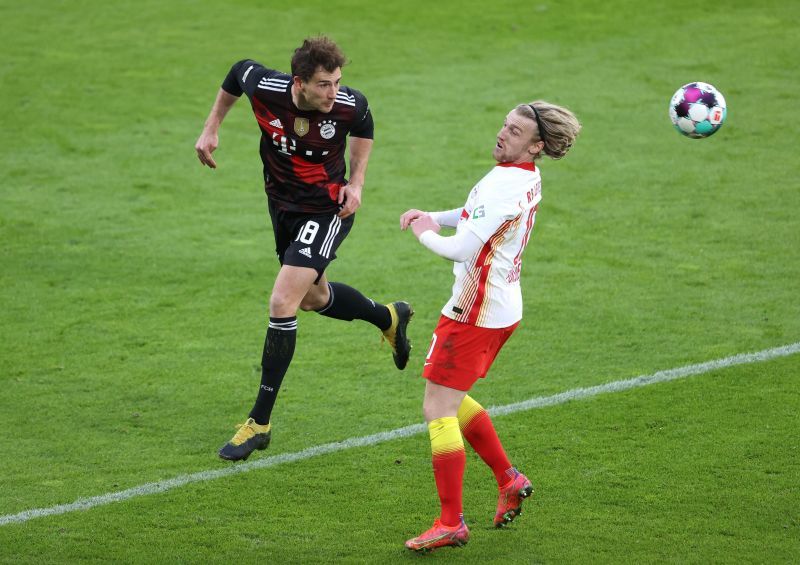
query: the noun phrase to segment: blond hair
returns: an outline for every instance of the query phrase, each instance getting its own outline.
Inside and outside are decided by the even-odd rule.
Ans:
[[[574,142],[581,129],[581,125],[576,116],[569,109],[541,100],[537,100],[527,104],[521,104],[516,107],[515,111],[533,121],[537,124],[537,131],[535,141],[544,141],[544,147],[542,151],[533,156],[534,160],[538,159],[542,152],[553,159],[560,159],[564,157]]]

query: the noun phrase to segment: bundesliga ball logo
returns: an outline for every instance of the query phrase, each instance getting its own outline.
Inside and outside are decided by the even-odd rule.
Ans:
[[[722,125],[726,117],[726,103],[724,97],[716,88],[709,84],[701,82],[693,82],[683,86],[676,91],[670,102],[669,115],[677,131],[691,138],[705,138],[714,134]]]

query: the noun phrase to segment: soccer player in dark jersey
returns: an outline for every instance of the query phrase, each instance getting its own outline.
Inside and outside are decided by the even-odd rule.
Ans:
[[[337,45],[327,37],[307,38],[294,53],[291,63],[291,75],[267,68],[252,60],[243,60],[234,64],[224,80],[195,147],[200,163],[216,169],[212,154],[218,145],[218,130],[226,114],[243,93],[248,97],[261,131],[260,149],[268,207],[281,267],[274,283],[269,303],[270,317],[262,357],[262,376],[257,398],[247,420],[218,454],[225,460],[247,459],[254,449],[265,449],[269,444],[271,433],[270,416],[282,381],[292,359],[295,347],[298,309],[317,312],[328,317],[349,321],[360,319],[375,325],[391,345],[395,364],[401,370],[406,366],[411,348],[406,330],[413,311],[408,303],[400,301],[385,305],[373,301],[350,286],[326,280],[325,270],[352,226],[355,212],[360,206],[367,164],[373,141],[373,120],[367,100],[361,92],[340,84],[345,57]],[[349,136],[349,182],[345,177],[345,150]]]

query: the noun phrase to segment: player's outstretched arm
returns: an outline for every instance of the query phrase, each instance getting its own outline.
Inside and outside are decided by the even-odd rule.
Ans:
[[[236,102],[239,98],[229,93],[222,89],[220,89],[205,124],[202,132],[195,145],[195,149],[201,164],[212,168],[216,168],[216,163],[213,158],[212,154],[218,146],[219,141],[218,136],[219,127],[230,109]]]

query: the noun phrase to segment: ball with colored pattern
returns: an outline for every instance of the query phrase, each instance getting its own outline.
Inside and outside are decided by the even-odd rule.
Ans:
[[[683,86],[677,90],[670,101],[669,112],[670,117],[677,131],[686,136],[697,139],[709,137],[718,131],[726,119],[727,112],[725,98],[714,86],[701,82],[693,82]]]

